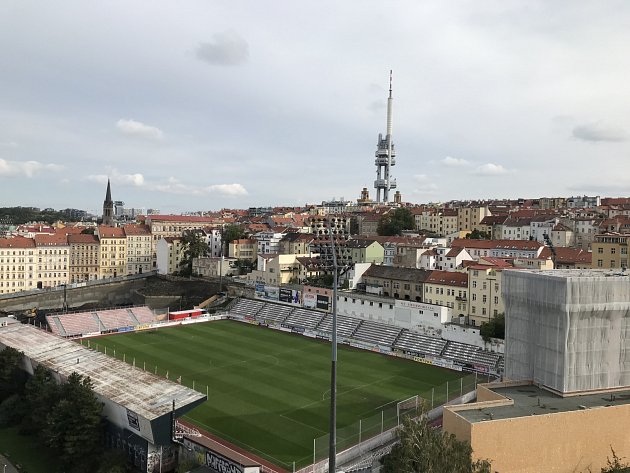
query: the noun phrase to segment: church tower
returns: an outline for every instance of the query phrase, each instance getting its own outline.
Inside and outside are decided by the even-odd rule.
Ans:
[[[111,197],[111,193],[110,180],[108,180],[106,195],[103,205],[103,209],[102,224],[108,226],[114,226],[114,203]]]

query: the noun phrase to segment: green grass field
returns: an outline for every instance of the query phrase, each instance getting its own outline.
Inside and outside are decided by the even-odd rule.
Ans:
[[[103,337],[91,341],[91,347],[103,351],[106,346],[108,353],[131,363],[135,357],[136,366],[154,372],[164,376],[168,369],[170,380],[182,376],[182,383],[190,387],[195,381],[195,389],[204,393],[208,390],[208,401],[188,414],[186,419],[288,470],[294,461],[297,468],[313,462],[313,439],[328,434],[330,370],[330,344],[301,336],[228,320]],[[387,407],[395,415],[395,402],[419,394],[430,396],[432,387],[461,378],[462,373],[339,345],[338,358],[338,441],[343,442],[343,428],[365,418],[377,418],[380,432],[380,411]]]

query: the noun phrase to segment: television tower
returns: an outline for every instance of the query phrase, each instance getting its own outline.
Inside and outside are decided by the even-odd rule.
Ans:
[[[395,165],[395,151],[392,139],[392,107],[393,103],[392,90],[392,72],[390,69],[389,88],[389,95],[387,105],[387,129],[385,138],[379,133],[377,145],[375,164],[377,168],[377,178],[374,182],[374,186],[376,190],[376,203],[382,202],[388,203],[390,190],[396,188],[396,180],[391,177],[391,167]],[[381,198],[381,190],[382,192],[382,201]]]

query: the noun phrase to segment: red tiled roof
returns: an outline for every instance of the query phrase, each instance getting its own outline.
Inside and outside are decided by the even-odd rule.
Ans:
[[[452,286],[463,287],[467,287],[468,283],[468,275],[465,273],[444,271],[440,270],[433,270],[428,277],[425,282],[428,283],[440,284]]]
[[[150,227],[146,225],[133,225],[129,224],[131,225],[124,225],[123,228],[125,234],[128,235],[149,235],[151,234]]]
[[[34,238],[36,246],[68,246],[68,239],[66,235],[61,235],[57,234],[53,235],[43,234],[35,234]]]
[[[68,236],[68,242],[71,244],[75,243],[78,244],[98,244],[99,242],[98,237],[93,234],[72,234]]]
[[[17,236],[12,238],[0,238],[0,248],[35,248],[35,242],[33,238],[28,238],[20,236]]]
[[[146,221],[155,222],[161,221],[170,222],[198,223],[211,223],[216,221],[217,217],[209,216],[195,216],[173,215],[150,215],[145,217]],[[141,216],[137,219],[140,220]]]
[[[98,236],[101,238],[125,238],[125,234],[123,228],[106,226],[102,225],[98,227]]]

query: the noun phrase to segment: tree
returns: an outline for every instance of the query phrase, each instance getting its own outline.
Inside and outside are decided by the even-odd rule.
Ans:
[[[183,257],[180,263],[180,275],[183,275],[187,276],[192,274],[192,262],[194,258],[206,256],[211,252],[208,244],[200,233],[195,231],[185,231],[182,237],[182,243]]]
[[[491,338],[505,339],[505,317],[503,313],[501,313],[494,317],[489,322],[485,322],[481,324],[480,330],[480,334],[485,342],[489,342]]]
[[[413,214],[406,208],[398,208],[391,212],[387,213],[380,218],[377,229],[378,234],[384,236],[400,235],[403,230],[410,230],[415,229],[415,220]]]
[[[25,434],[43,433],[47,426],[47,417],[50,412],[52,406],[54,406],[59,402],[61,394],[61,388],[52,375],[51,371],[46,368],[42,365],[38,365],[34,370],[33,376],[29,378],[25,386],[23,400],[26,408],[22,419],[20,431]]]
[[[413,419],[410,415],[403,417],[402,425],[399,429],[399,436],[400,442],[393,447],[391,453],[383,458],[381,472],[387,473],[490,473],[490,463],[486,461],[472,461],[472,450],[469,444],[458,440],[453,435],[445,433],[432,427],[424,414],[417,419]]]
[[[491,237],[489,233],[475,229],[471,232],[467,234],[465,238],[468,239],[472,239],[483,240],[481,239],[487,240],[491,239]]]
[[[103,427],[101,415],[102,405],[94,395],[90,378],[73,372],[65,383],[61,385],[61,392],[60,401],[52,407],[48,416],[44,433],[47,444],[59,452],[59,458],[69,470],[74,472],[95,471],[103,449]]]
[[[239,225],[232,224],[225,227],[222,233],[222,245],[224,245],[224,250],[227,250],[230,242],[243,238],[245,234],[244,228]],[[227,254],[227,251],[224,251],[223,254]]]
[[[20,368],[23,358],[23,353],[11,347],[5,347],[0,353],[0,401],[1,401],[15,394],[19,394],[24,386],[26,375]]]

